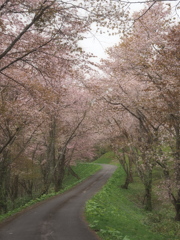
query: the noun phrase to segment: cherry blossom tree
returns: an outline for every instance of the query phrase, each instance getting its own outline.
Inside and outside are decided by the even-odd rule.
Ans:
[[[0,33],[2,41],[0,47],[0,89],[1,93],[0,106],[1,120],[0,124],[1,128],[0,157],[0,176],[1,180],[0,191],[0,207],[5,213],[7,209],[7,204],[8,189],[10,189],[11,180],[16,179],[31,196],[34,180],[26,177],[31,172],[30,168],[26,174],[21,174],[24,168],[20,168],[21,159],[28,163],[30,160],[33,165],[37,166],[39,162],[43,177],[44,185],[43,193],[47,191],[53,175],[57,191],[61,187],[64,171],[65,157],[70,141],[74,140],[81,124],[84,120],[87,110],[73,110],[80,105],[80,101],[76,104],[70,100],[70,94],[66,99],[67,89],[67,78],[70,86],[75,79],[75,72],[84,68],[87,61],[87,56],[78,46],[78,42],[82,37],[82,33],[90,29],[90,25],[94,20],[105,25],[110,24],[114,25],[114,20],[122,21],[122,6],[119,9],[112,7],[110,11],[109,5],[118,7],[118,3],[113,2],[99,1],[94,5],[94,1],[64,1],[42,0],[26,1],[0,0]],[[10,193],[13,199],[17,196],[17,190],[16,193]],[[78,97],[78,93],[76,91],[74,94]],[[58,138],[61,134],[62,139]],[[68,111],[72,111],[71,115]]]
[[[144,10],[134,15],[135,21],[132,31],[122,39],[121,43],[108,51],[109,59],[103,61],[102,69],[106,71],[107,76],[106,81],[107,86],[105,100],[112,106],[116,106],[118,112],[127,111],[136,121],[136,132],[134,135],[132,143],[136,153],[136,164],[139,175],[144,184],[146,193],[146,209],[151,210],[152,171],[154,166],[161,163],[158,160],[162,152],[163,144],[161,140],[163,134],[168,130],[172,140],[174,134],[176,141],[179,139],[179,121],[177,117],[179,110],[178,80],[179,76],[178,57],[178,27],[171,27],[173,24],[170,18],[170,8],[165,5],[158,3],[149,10],[149,5],[145,8],[148,10],[145,15],[142,14]],[[179,175],[178,170],[178,162],[177,158],[173,158],[175,163],[176,187],[174,185],[174,191],[176,188],[176,194],[172,193],[170,195],[176,210],[176,220],[179,219],[178,201],[179,185],[177,180]],[[176,156],[179,150],[175,150],[178,144],[175,143],[172,148]],[[164,171],[167,164],[162,164]],[[170,33],[171,31],[174,32],[175,38]],[[173,176],[170,182],[174,182]],[[172,128],[172,122],[175,124]]]

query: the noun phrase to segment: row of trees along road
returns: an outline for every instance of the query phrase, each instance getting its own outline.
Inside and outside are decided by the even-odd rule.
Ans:
[[[174,206],[176,214],[175,219],[180,222],[180,93],[180,25],[176,20],[172,21],[171,9],[169,5],[158,3],[153,5],[147,4],[144,9],[134,14],[134,21],[131,30],[122,38],[120,43],[108,50],[108,60],[103,60],[100,67],[105,73],[98,83],[101,88],[101,100],[106,107],[111,113],[111,117],[109,121],[111,128],[112,144],[123,167],[127,175],[126,181],[123,187],[128,188],[128,184],[133,180],[132,171],[132,165],[134,164],[141,180],[144,185],[145,193],[144,203],[147,210],[152,210],[152,199],[153,169],[157,167],[161,168],[164,175],[163,181],[157,193],[163,198],[168,198]]]
[[[124,15],[123,4],[103,0],[95,2],[91,1],[31,0],[0,0],[0,36],[1,40],[0,51],[0,213],[7,212],[7,202],[11,201],[13,205],[18,197],[29,195],[30,199],[38,190],[39,195],[47,193],[50,186],[54,186],[54,190],[58,192],[62,185],[65,169],[73,159],[79,158],[84,159],[92,157],[93,144],[96,138],[90,131],[93,125],[93,119],[90,114],[92,97],[81,83],[90,65],[87,55],[79,48],[78,43],[82,38],[84,33],[90,30],[91,23],[95,22],[112,27],[115,23],[120,24]]]
[[[118,1],[86,1],[20,0],[0,0],[0,33],[1,37],[0,54],[0,181],[0,213],[5,213],[8,209],[7,202],[11,202],[14,207],[17,198],[27,195],[31,198],[36,192],[40,195],[47,193],[51,186],[56,192],[61,188],[66,168],[76,159],[89,159],[93,157],[95,147],[99,142],[112,145],[127,174],[127,178],[124,187],[128,188],[129,182],[133,180],[132,170],[134,164],[145,187],[145,201],[147,210],[152,210],[152,172],[155,166],[161,167],[164,174],[160,195],[169,197],[176,210],[176,220],[180,221],[180,151],[179,74],[180,31],[179,24],[171,20],[171,8],[157,1],[146,5],[144,9],[133,16],[133,21],[128,21],[127,7],[129,3]],[[78,43],[94,21],[99,25],[113,29],[117,27],[124,32],[123,37],[118,45],[108,50],[109,60],[103,60],[99,67],[100,75],[90,68],[91,63],[88,55],[79,48]],[[124,26],[129,29],[124,31]]]

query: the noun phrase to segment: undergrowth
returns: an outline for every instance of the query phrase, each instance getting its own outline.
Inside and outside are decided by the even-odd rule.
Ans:
[[[128,190],[124,189],[120,187],[124,181],[125,175],[123,170],[120,166],[100,192],[95,195],[92,199],[87,202],[85,212],[87,220],[91,228],[96,231],[99,236],[104,240],[176,240],[180,239],[180,223],[173,220],[173,215],[174,213],[172,207],[162,207],[151,212],[146,212],[143,208],[141,201],[141,194],[143,194],[143,189],[142,184],[138,182],[131,184]],[[103,163],[103,156],[101,160]]]
[[[112,163],[112,159],[114,158],[114,153],[112,152],[108,152],[104,154],[95,161],[93,162],[95,163],[99,163],[102,164],[100,163],[107,164]]]
[[[63,184],[63,188],[58,192],[56,193],[53,191],[52,190],[49,194],[45,194],[40,197],[34,199],[28,200],[30,199],[25,199],[21,200],[23,204],[20,206],[12,210],[7,212],[6,214],[0,215],[0,222],[1,222],[11,216],[37,203],[45,200],[52,197],[62,193],[68,190],[84,180],[93,174],[97,171],[101,169],[101,166],[97,165],[98,164],[86,163],[78,163],[77,165],[72,167],[75,172],[79,177],[79,179],[78,179],[73,176],[69,174],[65,177]]]

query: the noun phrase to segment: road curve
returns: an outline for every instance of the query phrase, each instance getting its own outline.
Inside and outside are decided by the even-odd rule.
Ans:
[[[111,175],[115,171],[116,167],[111,165],[103,165],[103,169],[99,171],[86,180],[81,183],[77,186],[65,193],[57,196],[36,206],[20,215],[13,220],[5,224],[0,225],[0,240],[97,240],[99,239],[95,233],[89,229],[87,223],[83,219],[83,213],[85,202],[95,194],[106,182]]]

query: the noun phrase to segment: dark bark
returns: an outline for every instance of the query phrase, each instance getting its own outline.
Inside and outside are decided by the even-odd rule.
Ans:
[[[9,189],[9,195],[13,204],[13,209],[15,206],[15,201],[18,197],[19,187],[19,177],[20,176],[16,175],[12,177],[11,182]]]
[[[180,221],[180,190],[179,188],[178,195],[176,198],[172,193],[171,197],[172,195],[172,202],[175,208],[176,215],[175,216],[175,221]]]
[[[6,213],[7,211],[7,192],[5,188],[4,189],[4,184],[2,181],[0,184],[0,213],[3,212],[1,213]]]
[[[41,164],[41,169],[42,179],[43,187],[42,185],[42,190],[40,195],[47,194],[52,181],[51,176],[51,163],[49,159],[48,161],[46,160],[45,162]],[[42,163],[42,158],[41,161]]]
[[[69,167],[68,165],[68,173],[75,177],[79,180],[80,178],[75,172],[70,165]]]
[[[49,179],[48,175],[47,178],[46,177],[45,179],[43,175],[43,184],[42,190],[40,195],[47,194],[48,193],[51,182]]]
[[[152,191],[151,186],[149,186],[145,188],[145,194],[144,198],[145,210],[148,211],[152,211]]]
[[[176,198],[173,193],[172,195],[173,201],[172,201],[175,208],[176,216],[175,214],[175,219],[176,221],[180,221],[180,191],[179,187],[180,181],[180,128],[179,119],[174,118],[173,120],[175,132],[176,134],[176,143],[175,160],[175,179],[177,187],[177,191]]]
[[[59,192],[62,188],[63,181],[64,177],[64,172],[61,168],[61,171],[60,171],[55,174],[54,181],[54,190],[55,192]]]
[[[175,206],[176,214],[175,219],[176,221],[180,221],[180,197],[176,202]]]
[[[57,192],[61,190],[62,188],[62,186],[65,174],[65,154],[63,154],[58,160],[58,162],[54,172],[54,188],[55,192]]]
[[[20,183],[21,185],[24,189],[28,196],[30,196],[32,199],[33,193],[33,186],[34,184],[32,180],[26,180],[22,179],[24,180],[20,180]]]
[[[23,30],[19,33],[17,37],[14,39],[13,40],[10,44],[4,51],[4,52],[1,53],[0,58],[0,59],[7,55],[7,54],[22,37],[35,23],[39,20],[47,9],[50,8],[53,3],[50,4],[50,5],[42,7],[39,12],[40,13],[37,13],[29,24],[25,26]]]
[[[131,179],[129,175],[126,175],[125,183],[122,185],[121,184],[121,188],[126,189],[128,189],[129,184],[131,183]]]
[[[3,156],[1,161],[0,162],[0,212],[5,213],[7,212],[7,201],[8,193],[9,185],[8,187],[9,181],[9,162],[7,156],[8,155],[4,152],[3,151]]]
[[[133,182],[133,175],[132,170],[133,160],[131,155],[131,151],[129,154],[126,154],[124,149],[122,149],[122,155],[123,156],[119,157],[119,161],[124,170],[126,174],[126,177],[125,182],[122,186],[121,184],[121,188],[126,189],[128,189],[129,184]]]

